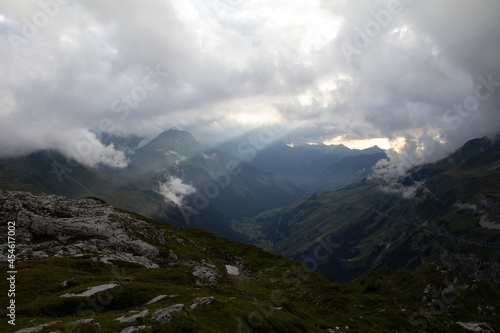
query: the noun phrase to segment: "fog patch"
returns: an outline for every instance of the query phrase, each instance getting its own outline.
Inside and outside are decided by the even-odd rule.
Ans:
[[[182,179],[177,177],[169,176],[168,180],[163,183],[159,182],[159,193],[164,196],[166,202],[172,202],[179,206],[183,205],[185,197],[196,192],[196,189],[190,184],[184,183]]]

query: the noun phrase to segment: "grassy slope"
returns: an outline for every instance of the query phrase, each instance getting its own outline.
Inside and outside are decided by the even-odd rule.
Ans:
[[[238,222],[233,220],[233,228],[245,232],[257,244],[300,261],[313,254],[319,240],[328,236],[331,242],[341,244],[325,263],[321,263],[318,272],[335,281],[346,281],[358,276],[371,267],[389,265],[395,269],[413,269],[443,258],[443,254],[464,254],[462,259],[455,257],[449,266],[453,266],[468,276],[475,274],[475,267],[460,267],[459,261],[467,262],[470,256],[475,256],[475,260],[482,263],[482,268],[491,279],[499,281],[499,277],[494,268],[500,260],[499,230],[481,228],[479,222],[485,213],[492,221],[498,221],[497,213],[479,204],[480,195],[499,201],[500,168],[495,167],[500,155],[498,146],[483,152],[480,140],[466,144],[464,151],[459,151],[450,158],[434,165],[426,166],[414,172],[415,180],[428,179],[412,199],[403,199],[399,195],[383,192],[377,183],[364,181],[333,192],[321,192],[290,206],[265,212],[255,218]],[[457,203],[473,205],[478,209],[473,211],[458,207]]]
[[[489,285],[474,282],[464,289],[464,282],[455,280],[452,274],[439,266],[431,266],[423,272],[394,273],[387,269],[374,270],[346,285],[332,283],[317,274],[306,271],[302,265],[251,245],[229,241],[198,229],[177,229],[133,214],[134,217],[149,222],[149,227],[143,230],[144,240],[160,229],[166,229],[164,250],[171,248],[179,257],[179,266],[148,269],[136,264],[114,261],[115,267],[91,261],[87,258],[51,258],[17,263],[16,299],[17,329],[55,321],[61,321],[45,329],[41,332],[64,331],[98,332],[92,324],[73,324],[75,320],[92,318],[102,326],[102,332],[118,332],[127,326],[144,324],[152,327],[147,332],[324,332],[324,328],[349,327],[349,332],[369,332],[412,331],[422,322],[415,319],[424,316],[430,331],[457,331],[455,321],[483,320],[496,329],[500,328],[500,321],[487,310],[482,314],[477,311],[478,306],[499,308],[500,293]],[[158,324],[149,316],[134,323],[120,323],[114,320],[122,315],[129,316],[129,311],[148,309],[150,313],[177,303],[185,304],[183,313],[174,313],[172,322],[165,325]],[[190,262],[204,259],[214,264],[222,274],[218,285],[197,285]],[[424,291],[430,283],[434,290],[441,290],[448,279],[463,291],[447,304],[446,311],[429,310],[427,303],[433,304],[444,297],[443,291],[430,295]],[[88,298],[59,298],[63,293],[80,293],[89,287],[114,282],[120,286]],[[216,299],[210,304],[192,309],[188,308],[194,298],[212,296]],[[239,265],[243,273],[237,277],[224,274],[226,264]],[[144,304],[160,294],[173,295],[151,305]],[[5,319],[0,322],[0,332],[13,331]],[[7,280],[3,279],[0,283],[0,290],[8,290]],[[6,308],[2,307],[0,316],[6,319]],[[7,264],[0,264],[0,269],[7,271]],[[67,287],[60,286],[63,281],[68,281]],[[425,303],[421,297],[430,297]]]

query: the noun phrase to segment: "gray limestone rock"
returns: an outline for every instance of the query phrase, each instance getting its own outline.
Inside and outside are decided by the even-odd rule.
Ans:
[[[212,296],[208,297],[199,297],[193,300],[193,302],[190,307],[190,309],[193,309],[199,305],[210,304],[214,299],[214,297]]]
[[[176,304],[167,308],[157,310],[154,314],[155,318],[156,316],[156,321],[162,324],[166,324],[172,320],[171,312],[182,311],[183,311],[184,304]]]
[[[137,321],[137,319],[146,317],[149,313],[149,310],[147,309],[143,311],[134,315],[128,317],[122,316],[118,318],[114,319],[122,323],[131,323]]]
[[[145,325],[142,325],[137,327],[131,326],[130,326],[122,330],[120,333],[138,333],[143,330],[147,328],[146,327]]]
[[[221,277],[218,273],[216,266],[210,263],[203,259],[199,264],[195,264],[193,275],[198,278],[203,280],[207,280],[213,285],[217,285],[218,281]],[[203,283],[199,281],[198,280],[197,284],[200,285]]]
[[[55,324],[60,323],[60,321],[55,321],[57,322],[52,322],[35,326],[34,327],[26,328],[15,331],[15,333],[31,333],[38,332],[42,330],[47,327],[49,327]]]
[[[8,192],[0,191],[0,243],[7,239],[7,221],[16,221],[16,257],[18,261],[32,260],[49,257],[75,257],[99,253],[99,261],[110,264],[110,260],[119,260],[140,264],[148,268],[158,268],[160,264],[166,264],[170,266],[178,266],[178,257],[173,251],[169,250],[168,258],[161,258],[159,248],[150,244],[164,246],[165,242],[164,231],[160,232],[145,221],[139,220],[127,213],[117,210],[97,200],[89,198],[78,200],[74,200],[52,195],[38,196],[25,192]],[[2,247],[0,254],[0,262],[6,262],[6,247]],[[32,243],[35,237],[43,237],[46,241],[39,243]]]

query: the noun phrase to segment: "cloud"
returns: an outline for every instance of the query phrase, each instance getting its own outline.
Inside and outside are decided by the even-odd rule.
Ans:
[[[381,190],[388,193],[394,193],[402,196],[403,198],[408,199],[413,199],[415,196],[417,191],[424,182],[417,182],[414,184],[409,186],[405,186],[399,183],[394,183],[386,185],[381,187]]]
[[[257,0],[238,2],[218,0],[160,1],[41,1],[2,2],[0,9],[0,81],[0,157],[26,153],[37,149],[50,147],[64,151],[69,142],[73,148],[93,130],[99,136],[99,130],[121,135],[134,134],[146,136],[174,126],[194,132],[198,139],[209,144],[222,141],[255,127],[271,124],[295,129],[288,136],[290,142],[319,142],[345,135],[347,140],[384,138],[394,143],[404,137],[404,146],[395,151],[401,160],[430,161],[438,159],[462,145],[466,140],[500,132],[500,87],[493,85],[493,91],[481,89],[481,93],[491,94],[472,112],[455,109],[470,96],[474,96],[481,78],[500,83],[500,23],[497,18],[500,7],[498,0],[485,0],[480,3],[464,0],[422,1],[401,0],[397,12],[390,12],[392,0],[332,1],[322,0]],[[120,165],[121,155],[114,148],[95,145],[96,154],[86,162],[95,166],[97,161]],[[147,77],[157,68],[168,75],[155,82]],[[357,51],[346,58],[345,43],[350,43]],[[39,3],[59,3],[48,10]],[[30,24],[37,32],[26,36]],[[360,31],[368,38],[361,44]]]
[[[128,161],[125,155],[122,151],[117,151],[112,144],[106,146],[101,143],[94,133],[92,133],[85,129],[73,128],[58,128],[57,124],[51,124],[51,128],[48,127],[44,128],[44,123],[33,121],[26,121],[24,124],[4,122],[0,126],[0,147],[1,157],[18,157],[33,152],[41,150],[55,150],[83,165],[90,167],[96,167],[100,164],[118,168],[127,167]],[[15,145],[11,144],[15,139]]]
[[[165,197],[165,202],[172,202],[181,207],[184,203],[184,198],[187,196],[196,192],[196,189],[192,185],[183,183],[182,179],[171,176],[169,176],[168,180],[163,183],[159,182],[159,193]]]

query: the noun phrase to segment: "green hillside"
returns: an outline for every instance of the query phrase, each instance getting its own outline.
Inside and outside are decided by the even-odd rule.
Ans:
[[[500,158],[500,146],[485,139],[471,141],[449,158],[435,164],[423,166],[412,171],[409,176],[401,179],[395,188],[407,191],[415,189],[413,197],[405,198],[400,194],[386,190],[388,185],[372,180],[366,180],[333,192],[320,192],[290,206],[265,212],[254,218],[241,221],[233,221],[233,228],[247,235],[256,244],[302,262],[308,257],[313,257],[320,239],[338,245],[327,259],[317,261],[316,271],[333,281],[344,282],[357,277],[370,268],[385,266],[398,270],[422,268],[434,261],[439,261],[465,278],[488,281],[500,285],[500,216],[499,199],[500,169],[498,165]]]
[[[136,214],[114,209],[101,201],[90,198],[74,200],[53,196],[35,196],[21,192],[0,192],[0,233],[7,234],[7,221],[16,221],[17,245],[15,308],[15,328],[2,319],[0,326],[1,332],[12,332],[25,328],[37,327],[39,332],[343,332],[377,332],[410,331],[455,332],[461,330],[461,325],[478,325],[495,330],[500,329],[500,322],[496,314],[500,305],[500,292],[486,283],[462,281],[443,266],[434,264],[421,271],[396,273],[388,269],[373,270],[345,285],[332,283],[315,273],[308,272],[303,265],[251,245],[229,241],[198,229],[180,229],[150,220]],[[2,290],[9,290],[9,282],[4,278],[0,283]],[[0,315],[5,319],[9,310],[3,305]],[[92,289],[100,286],[102,290],[91,294]],[[7,246],[2,245],[2,255],[6,255]],[[1,269],[8,271],[7,264],[0,264]],[[114,246],[119,246],[121,251],[114,251]]]

